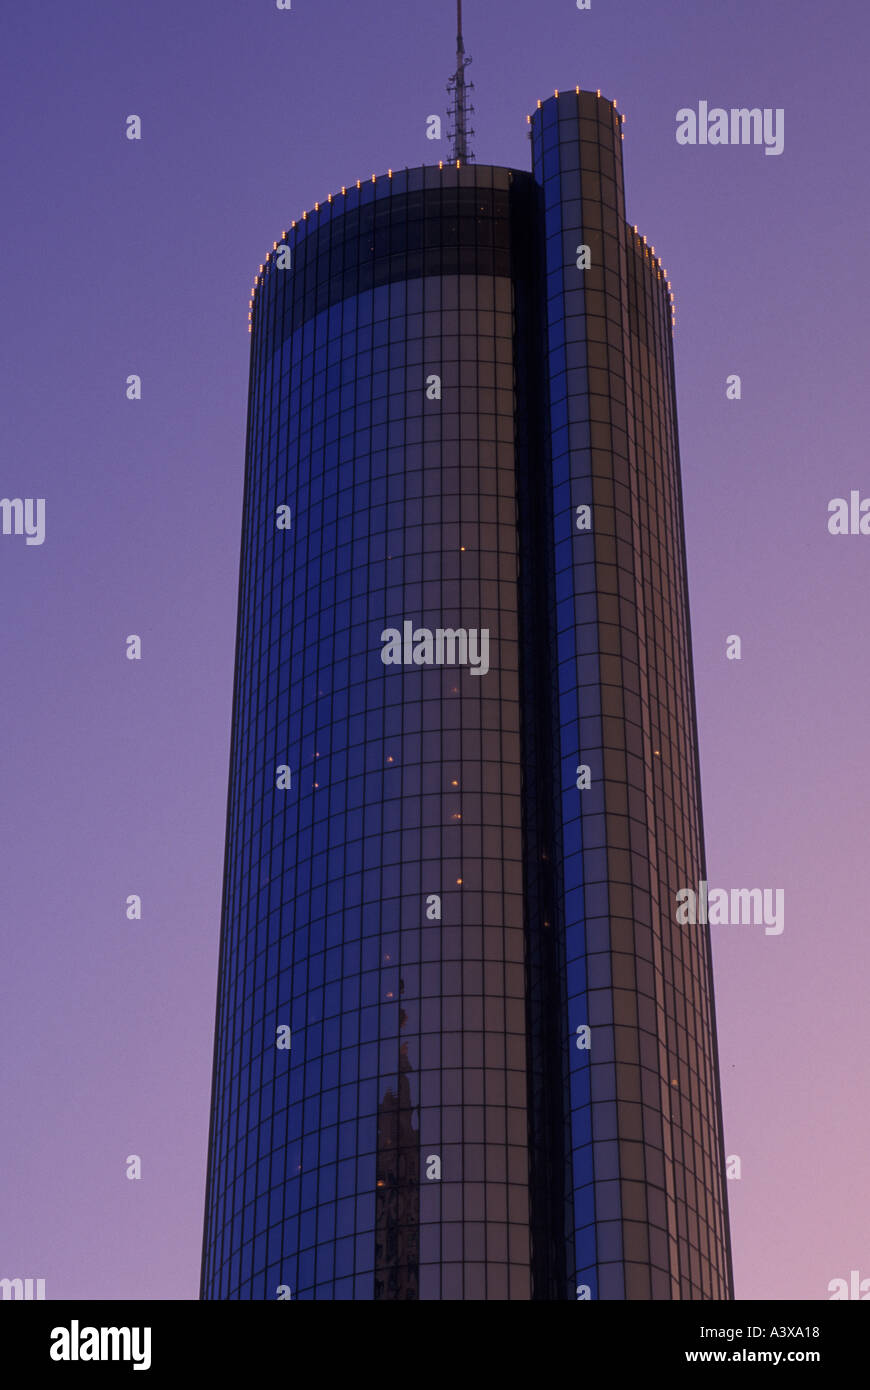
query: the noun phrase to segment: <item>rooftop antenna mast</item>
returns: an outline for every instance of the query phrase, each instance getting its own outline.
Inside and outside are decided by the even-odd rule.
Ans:
[[[462,30],[462,0],[457,0],[457,68],[447,85],[447,90],[451,97],[451,103],[448,114],[452,124],[452,129],[449,133],[452,144],[451,158],[458,162],[466,162],[473,157],[473,152],[468,149],[468,138],[476,133],[469,127],[469,117],[475,109],[470,103],[468,93],[473,90],[474,84],[465,82],[465,70],[472,60],[470,56],[466,56]]]

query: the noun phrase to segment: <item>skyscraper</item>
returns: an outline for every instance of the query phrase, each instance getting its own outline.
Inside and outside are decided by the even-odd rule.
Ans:
[[[677,926],[674,895],[705,877],[673,366],[671,292],[659,259],[624,218],[621,121],[614,103],[577,88],[540,103],[530,119],[532,172],[455,161],[391,173],[342,190],[292,224],[261,267],[254,290],[246,476],[202,1296],[219,1299],[724,1299],[732,1292],[708,927]]]

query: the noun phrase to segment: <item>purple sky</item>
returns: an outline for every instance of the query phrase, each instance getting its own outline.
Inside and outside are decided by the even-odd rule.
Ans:
[[[48,1298],[197,1297],[219,924],[248,364],[247,301],[258,263],[289,221],[344,183],[447,153],[424,138],[427,114],[444,110],[455,28],[450,0],[295,0],[289,13],[267,0],[44,1],[3,10],[4,335],[1,496],[46,498],[46,543],[0,535],[2,770],[2,1165],[0,1169],[0,1277],[45,1277]],[[870,1277],[867,932],[861,876],[868,863],[870,649],[866,636],[870,538],[827,534],[828,500],[857,488],[869,498],[866,228],[870,222],[865,67],[870,24],[865,0],[597,0],[582,14],[573,0],[466,0],[466,45],[474,57],[477,160],[528,168],[526,113],[558,86],[600,87],[625,113],[626,208],[668,267],[677,299],[677,377],[710,885],[785,888],[785,929],[713,927],[727,1151],[742,1157],[743,1179],[728,1183],[739,1298],[825,1299],[831,1278]],[[676,110],[698,104],[785,108],[785,152],[676,145]],[[143,922],[125,921],[126,894],[143,895]],[[143,636],[143,662],[124,659],[126,634]],[[744,399],[726,402],[725,376],[740,373]],[[141,143],[123,138],[128,113],[143,118]],[[125,400],[125,378],[142,375],[143,401]],[[143,1181],[125,1179],[125,1157],[142,1155]],[[743,661],[725,660],[725,638],[742,636]]]

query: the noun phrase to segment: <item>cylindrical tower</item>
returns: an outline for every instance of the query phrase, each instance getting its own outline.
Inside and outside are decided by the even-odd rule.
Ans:
[[[554,1257],[539,1274],[542,1297],[559,1297],[563,1277],[580,1297],[615,1299],[726,1299],[732,1293],[708,927],[676,925],[676,892],[705,878],[673,364],[672,303],[667,276],[651,247],[624,219],[621,118],[614,104],[592,93],[570,91],[544,102],[532,116],[533,170],[542,195],[548,485],[546,538],[552,714],[552,900],[560,955],[549,978],[548,1018],[561,1021],[546,1058],[551,1085],[560,1065],[569,1096],[557,1135],[538,1125],[537,1227],[567,1235],[565,1270]],[[547,1171],[562,1162],[561,1224]]]
[[[506,169],[449,166],[405,171],[345,191],[294,226],[264,268],[254,304],[245,508],[203,1293],[207,1297],[522,1299],[530,1297],[530,1267],[518,619],[516,300],[528,297],[532,178]]]
[[[542,102],[531,121],[533,173],[466,164],[416,169],[361,183],[317,206],[276,243],[255,285],[237,648],[202,1294],[215,1299],[708,1299],[732,1296],[708,928],[676,925],[675,893],[705,877],[675,402],[670,285],[650,246],[624,220],[620,116],[602,97],[576,91]]]

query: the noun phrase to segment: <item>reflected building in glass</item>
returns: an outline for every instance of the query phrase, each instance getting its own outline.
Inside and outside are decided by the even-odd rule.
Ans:
[[[542,103],[531,118],[532,172],[467,163],[404,170],[344,189],[291,227],[266,260],[255,285],[233,727],[202,1286],[204,1299],[730,1299],[732,1286],[708,927],[677,926],[675,893],[705,877],[676,416],[669,282],[651,247],[625,222],[620,114],[596,93],[570,91]]]

